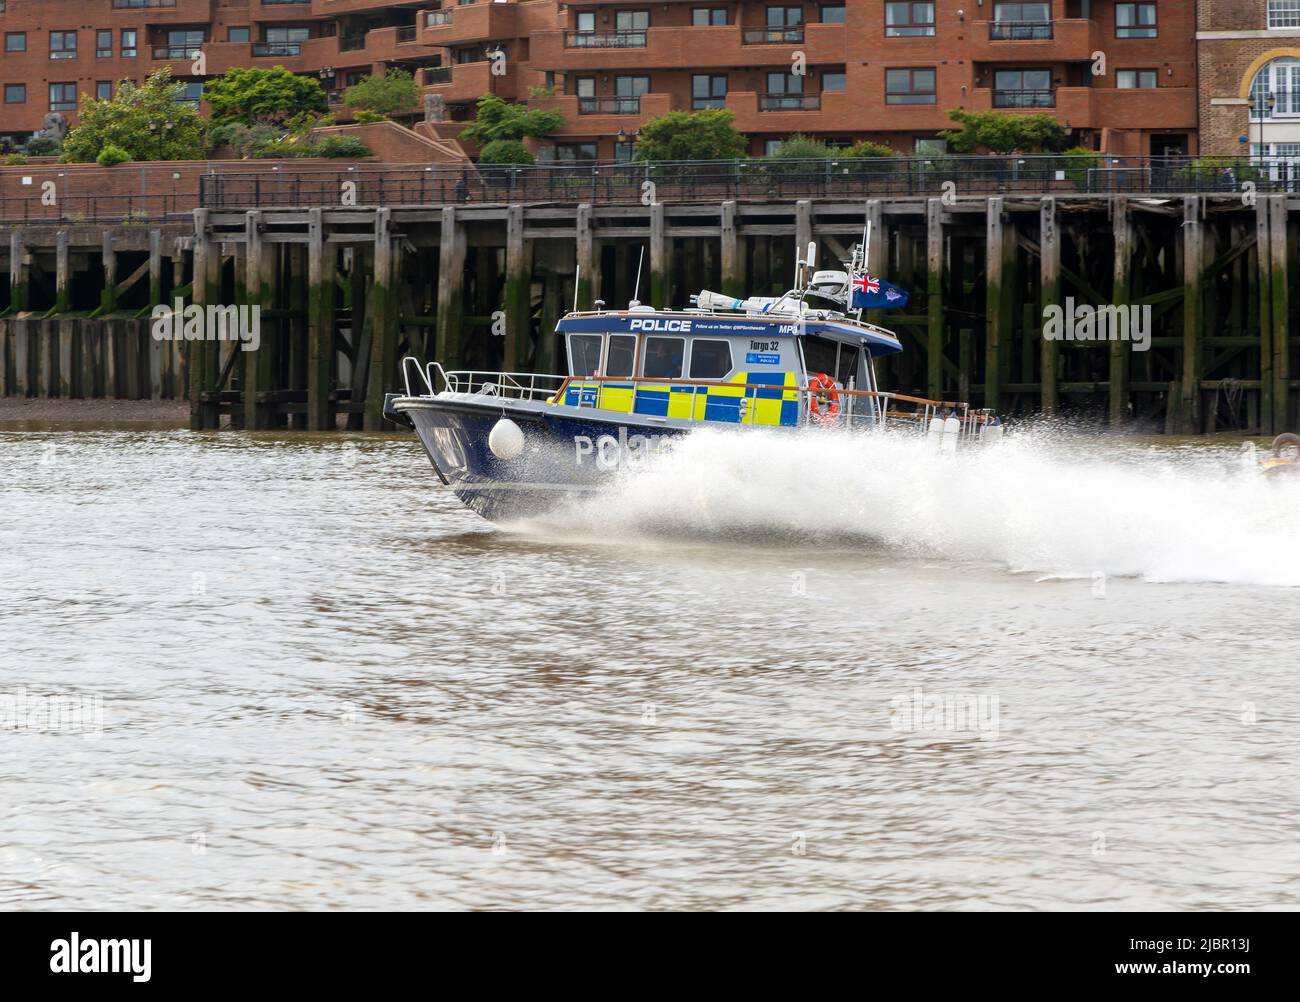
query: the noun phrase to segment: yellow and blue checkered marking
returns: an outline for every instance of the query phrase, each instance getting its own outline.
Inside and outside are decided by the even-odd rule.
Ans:
[[[605,410],[654,417],[665,417],[683,420],[752,425],[794,427],[799,421],[798,391],[794,372],[741,372],[732,377],[728,382],[736,385],[683,386],[664,383],[608,383],[604,384],[573,382],[566,389],[563,404],[572,407],[600,408]],[[745,384],[764,384],[758,388],[745,388]]]

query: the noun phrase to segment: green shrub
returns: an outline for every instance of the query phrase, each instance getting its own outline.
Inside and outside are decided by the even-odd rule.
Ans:
[[[131,162],[132,158],[128,152],[115,144],[108,144],[102,148],[96,159],[96,163],[103,167],[109,167]]]
[[[501,139],[489,142],[483,146],[480,152],[479,162],[485,164],[530,165],[536,161],[520,140]]]
[[[383,113],[364,108],[357,110],[354,114],[354,119],[359,124],[372,124],[381,122],[390,121],[389,117]]]
[[[371,151],[359,137],[345,134],[328,136],[316,143],[309,145],[307,156],[315,156],[329,158],[359,158],[371,156]]]
[[[46,137],[34,137],[26,145],[26,153],[31,156],[58,156],[62,151],[62,144],[57,140]]]
[[[841,158],[854,159],[883,158],[899,157],[901,155],[889,146],[865,140],[861,140],[851,146],[840,154]]]
[[[29,163],[29,159],[26,155],[19,153],[14,153],[6,156],[5,163],[8,166],[22,166]]]

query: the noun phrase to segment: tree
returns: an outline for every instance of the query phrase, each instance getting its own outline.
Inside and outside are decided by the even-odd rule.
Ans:
[[[318,79],[297,75],[280,66],[270,69],[238,67],[206,83],[204,89],[204,98],[212,108],[214,119],[239,121],[245,124],[264,123],[279,123],[306,112],[324,112],[329,104]]]
[[[412,109],[420,103],[420,88],[411,73],[401,69],[391,68],[379,76],[370,75],[344,90],[343,102],[354,111],[366,111],[386,116]]]
[[[562,127],[565,122],[563,114],[555,110],[532,109],[520,104],[508,102],[494,95],[485,95],[478,100],[475,120],[463,130],[460,135],[486,145],[502,140],[520,140],[526,137],[538,138],[548,135]]]
[[[734,127],[734,113],[725,109],[707,109],[696,112],[672,111],[644,125],[635,146],[634,158],[641,161],[689,160],[726,160],[744,157],[749,141]]]
[[[534,163],[534,158],[519,140],[507,139],[492,140],[481,147],[479,158],[479,163],[487,165],[530,165]]]
[[[1040,153],[1060,150],[1068,139],[1070,131],[1049,114],[1027,114],[996,112],[973,112],[951,110],[948,117],[962,126],[960,130],[949,130],[939,133],[940,138],[945,139],[957,153],[966,154],[984,151],[996,154],[1021,153]]]
[[[141,87],[128,80],[121,81],[115,97],[101,100],[85,99],[78,127],[69,132],[64,141],[62,158],[64,162],[94,162],[109,145],[117,147],[135,161],[186,160],[203,157],[206,124],[197,109],[183,102],[185,85],[171,81],[170,70],[164,67],[152,73]]]

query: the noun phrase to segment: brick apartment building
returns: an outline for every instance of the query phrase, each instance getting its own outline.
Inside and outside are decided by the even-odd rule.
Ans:
[[[1121,154],[1197,151],[1196,18],[1191,0],[1016,0],[818,0],[663,0],[617,3],[588,0],[423,0],[1,0],[0,139],[23,143],[51,111],[74,118],[81,95],[107,95],[121,78],[139,79],[166,64],[198,100],[203,82],[192,74],[192,53],[202,48],[210,75],[238,66],[282,66],[320,78],[334,99],[351,81],[390,64],[410,68],[424,85],[430,136],[453,140],[486,92],[565,112],[566,125],[538,151],[560,160],[628,158],[642,124],[672,109],[729,108],[759,154],[796,131],[843,145],[865,137],[904,152],[933,150],[937,132],[950,126],[949,109],[1046,111],[1068,125],[1082,145]],[[1202,0],[1204,8],[1258,7],[1285,6],[1288,0]]]
[[[1198,9],[1197,44],[1200,83],[1199,114],[1202,150],[1207,154],[1264,156],[1289,160],[1300,158],[1300,0],[1200,0]]]

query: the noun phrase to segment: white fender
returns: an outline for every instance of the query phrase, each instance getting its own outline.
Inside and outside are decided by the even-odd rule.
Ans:
[[[942,437],[940,448],[942,452],[951,453],[956,451],[962,423],[954,416],[950,416],[943,422]]]
[[[513,460],[523,453],[525,442],[525,435],[517,424],[508,418],[501,418],[492,428],[489,434],[488,443],[489,448],[493,455],[502,460]]]

